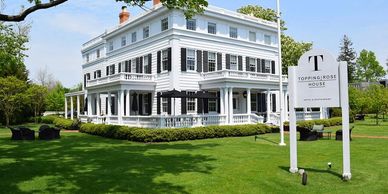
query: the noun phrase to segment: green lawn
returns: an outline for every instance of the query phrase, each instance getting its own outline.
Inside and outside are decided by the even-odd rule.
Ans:
[[[301,176],[288,173],[289,159],[289,146],[281,147],[277,145],[279,134],[271,134],[263,135],[255,142],[253,137],[229,138],[155,144],[144,144],[118,140],[107,139],[79,133],[62,133],[62,139],[54,141],[11,141],[9,129],[0,128],[0,193],[156,193],[313,193],[388,193],[388,139],[354,138],[351,144],[352,181],[346,182],[341,181],[342,161],[342,143],[334,140],[321,140],[313,142],[298,142],[299,166],[307,170],[308,174],[308,186],[301,185]],[[388,123],[381,127],[369,126],[374,121],[356,122],[354,134],[379,135],[388,136]],[[333,162],[332,170],[327,170],[327,162]]]

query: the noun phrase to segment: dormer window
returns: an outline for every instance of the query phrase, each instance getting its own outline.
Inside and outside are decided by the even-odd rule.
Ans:
[[[196,29],[196,20],[194,19],[187,19],[186,22],[186,29],[195,31]]]
[[[113,41],[111,41],[107,44],[109,44],[109,51],[113,51],[114,49]]]
[[[143,39],[150,37],[149,36],[149,26],[145,27],[143,29]]]
[[[132,34],[132,43],[136,42],[137,40],[137,34],[138,33],[134,32]]]
[[[249,33],[249,41],[254,42],[256,42],[256,33],[251,31]]]
[[[269,45],[271,45],[271,36],[269,35],[264,35],[264,44]]]
[[[165,18],[161,20],[161,31],[164,31],[168,29],[169,28],[168,19],[169,18]]]
[[[97,49],[96,54],[97,59],[100,58],[100,49]]]
[[[217,30],[217,26],[216,23],[209,22],[208,25],[208,33],[212,34],[216,34]]]
[[[229,33],[230,37],[230,38],[234,38],[237,39],[238,33],[238,32],[237,28],[233,27],[230,27]]]
[[[124,46],[126,46],[126,36],[123,36],[121,39],[121,44],[122,48]]]

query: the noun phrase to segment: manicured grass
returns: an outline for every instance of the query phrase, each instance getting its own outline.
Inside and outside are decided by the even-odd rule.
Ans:
[[[154,144],[145,144],[109,139],[78,133],[62,133],[62,139],[53,141],[11,141],[9,129],[0,128],[0,193],[7,193],[158,193],[315,193],[388,193],[388,139],[354,138],[351,144],[352,181],[344,182],[340,179],[342,171],[342,145],[340,141],[322,139],[314,142],[298,142],[299,166],[307,170],[308,174],[308,186],[301,185],[301,176],[289,173],[289,146],[281,147],[277,145],[279,134],[267,134],[254,141],[254,137],[229,138]],[[369,121],[356,123],[355,131],[388,136],[388,128],[369,126]],[[333,162],[332,170],[327,170],[327,162]]]

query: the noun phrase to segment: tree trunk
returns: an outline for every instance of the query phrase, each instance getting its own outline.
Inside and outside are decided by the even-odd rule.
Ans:
[[[380,114],[376,113],[376,125],[379,125],[379,115]]]

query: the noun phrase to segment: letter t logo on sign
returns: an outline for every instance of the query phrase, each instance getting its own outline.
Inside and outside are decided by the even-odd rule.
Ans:
[[[314,56],[309,56],[308,61],[309,59],[309,64],[311,62],[311,58],[315,57],[314,58],[314,65],[315,69],[313,70],[318,71],[319,71],[318,64],[318,58],[319,56],[322,60],[323,63],[324,57],[323,59],[323,55],[316,55]]]

